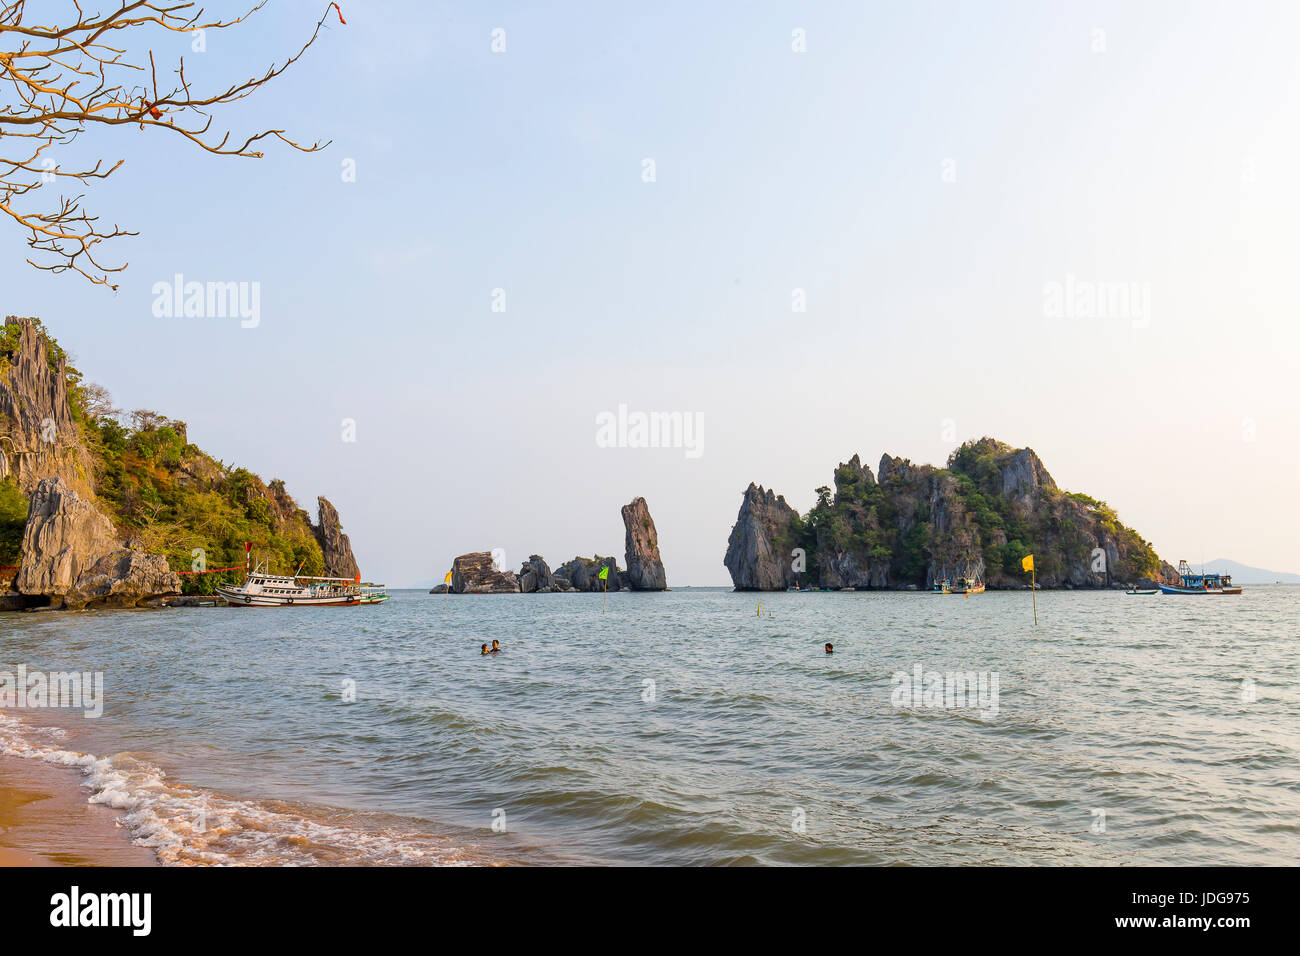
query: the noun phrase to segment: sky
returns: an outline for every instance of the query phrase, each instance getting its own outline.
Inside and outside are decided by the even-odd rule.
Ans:
[[[217,125],[246,133],[270,127],[331,145],[312,155],[270,145],[263,160],[216,157],[162,131],[122,127],[87,133],[65,157],[125,159],[120,171],[86,192],[88,209],[139,233],[105,254],[128,264],[117,291],[30,268],[23,236],[0,222],[0,313],[38,316],[121,408],[150,408],[188,423],[190,440],[220,459],[278,479],[314,514],[317,494],[336,504],[365,576],[398,587],[436,584],[458,553],[501,547],[511,568],[538,552],[554,566],[579,554],[623,555],[622,504],[644,495],[657,526],[669,586],[730,584],[722,559],[745,487],[758,481],[805,511],[838,463],[857,453],[874,469],[882,452],[940,465],[961,441],[988,435],[1037,451],[1060,486],[1106,500],[1169,561],[1227,558],[1274,570],[1300,571],[1294,485],[1300,466],[1300,282],[1300,182],[1298,5],[1285,3],[655,3],[352,2],[297,64],[254,96],[217,114]],[[211,87],[246,78],[298,48],[325,4],[273,1],[243,26],[207,33],[201,54],[188,36],[149,35],[160,69],[183,55],[192,81]],[[259,292],[258,318],[158,316],[156,285],[184,281],[247,283]],[[678,412],[700,427],[690,447],[634,447],[600,438],[598,420],[623,406],[629,414]]]

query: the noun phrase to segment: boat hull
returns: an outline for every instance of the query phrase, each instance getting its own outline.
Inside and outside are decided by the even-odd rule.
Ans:
[[[1162,594],[1190,595],[1238,595],[1242,594],[1242,588],[1237,587],[1221,588],[1189,588],[1173,585],[1158,584]]]
[[[247,594],[234,590],[218,588],[216,594],[230,607],[296,607],[311,606],[334,607],[380,604],[388,600],[388,595],[343,597],[338,596],[304,597],[286,597],[263,594]]]

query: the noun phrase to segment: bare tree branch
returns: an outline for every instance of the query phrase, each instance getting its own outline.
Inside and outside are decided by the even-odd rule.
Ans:
[[[112,0],[121,5],[113,12],[89,14],[74,0],[75,20],[63,26],[28,23],[27,0],[0,1],[0,131],[0,212],[27,233],[27,245],[45,260],[27,259],[33,267],[57,273],[75,271],[94,283],[117,288],[110,278],[128,265],[106,265],[98,259],[100,243],[135,234],[117,225],[104,226],[80,206],[84,195],[60,196],[52,210],[27,209],[32,194],[60,178],[84,185],[111,175],[124,164],[122,159],[108,167],[103,159],[88,169],[62,169],[46,152],[69,144],[94,126],[156,127],[187,139],[204,151],[218,155],[261,158],[264,152],[251,148],[272,137],[303,153],[324,149],[330,142],[299,143],[280,129],[261,130],[241,139],[213,132],[213,109],[245,98],[286,71],[316,42],[332,13],[345,24],[337,3],[328,3],[306,42],[282,63],[272,63],[264,73],[207,94],[193,91],[181,56],[172,78],[161,87],[153,49],[148,50],[148,64],[132,62],[125,45],[113,46],[109,39],[133,40],[156,28],[173,33],[229,29],[245,22],[267,4],[261,0],[237,18],[207,20],[191,0]],[[126,82],[133,72],[147,79],[147,85]]]

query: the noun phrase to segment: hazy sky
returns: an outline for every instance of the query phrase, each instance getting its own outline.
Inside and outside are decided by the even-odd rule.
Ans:
[[[211,157],[159,132],[125,127],[86,136],[76,149],[127,163],[88,197],[90,210],[141,233],[115,249],[130,265],[117,292],[30,269],[20,235],[0,229],[2,312],[39,315],[123,408],[150,407],[188,422],[191,440],[219,458],[283,480],[304,508],[324,493],[337,505],[365,575],[398,587],[433,584],[463,551],[503,547],[512,568],[534,551],[555,565],[577,554],[623,554],[620,505],[643,494],[656,522],[670,585],[730,583],[721,561],[743,490],[751,480],[773,487],[804,510],[837,464],[857,451],[874,470],[882,451],[940,464],[960,441],[986,434],[1037,450],[1060,485],[1105,499],[1168,560],[1226,557],[1277,570],[1300,570],[1297,520],[1300,212],[1299,5],[1292,3],[670,3],[353,3],[295,68],[220,119],[244,133],[268,125],[334,143],[314,156],[270,146],[263,161]],[[316,5],[274,1],[247,26],[207,36],[201,55],[184,36],[157,39],[159,63],[183,54],[196,82],[240,80],[294,49],[309,32]],[[244,329],[237,318],[157,318],[152,287],[179,272],[188,280],[260,282],[260,325]],[[599,447],[595,417],[619,407],[702,416],[700,449]],[[1132,291],[1105,315],[1090,293]],[[354,419],[356,442],[343,441],[343,419]]]

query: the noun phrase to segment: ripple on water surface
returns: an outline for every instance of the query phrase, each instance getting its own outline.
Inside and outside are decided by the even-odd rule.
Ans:
[[[1235,600],[1126,599],[1118,593],[1041,593],[1037,630],[1025,594],[993,593],[961,602],[899,593],[774,594],[757,596],[705,589],[643,594],[583,595],[439,598],[405,591],[383,606],[330,613],[302,608],[255,614],[208,608],[143,613],[0,616],[0,667],[104,671],[105,716],[88,721],[67,710],[0,715],[0,751],[78,770],[89,799],[119,807],[134,839],[171,863],[385,864],[598,861],[616,863],[997,863],[1250,864],[1290,862],[1300,850],[1300,777],[1294,622],[1300,618],[1300,588],[1257,587]],[[996,711],[894,704],[895,675],[985,671],[999,677]],[[477,647],[497,638],[503,653],[482,658]]]

